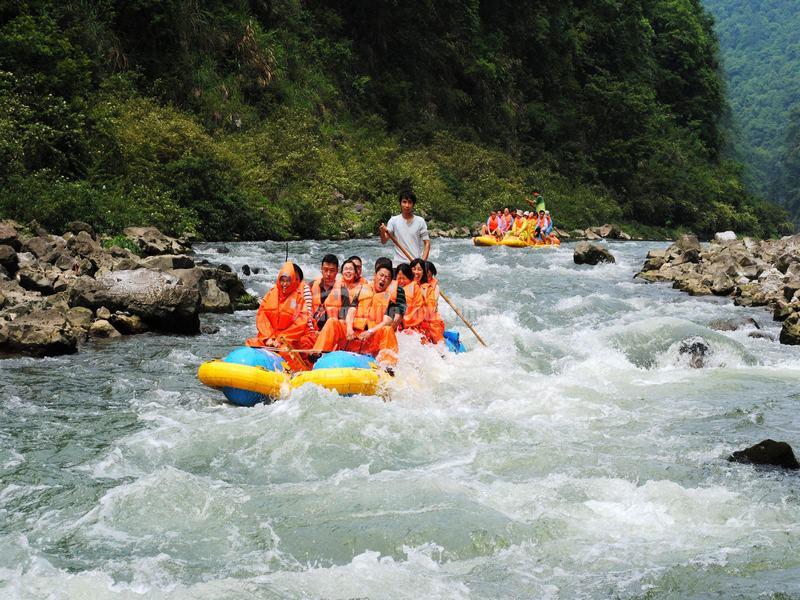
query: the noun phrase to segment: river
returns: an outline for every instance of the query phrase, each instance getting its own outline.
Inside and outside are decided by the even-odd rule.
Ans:
[[[729,453],[770,437],[800,446],[800,349],[748,336],[749,330],[718,332],[707,326],[715,318],[751,316],[775,336],[780,329],[764,310],[735,308],[728,299],[690,297],[663,285],[648,285],[632,280],[652,243],[610,243],[617,263],[592,267],[573,265],[572,246],[540,251],[472,247],[467,240],[435,240],[431,258],[439,268],[442,289],[466,312],[490,347],[482,349],[442,302],[445,322],[459,330],[470,352],[441,359],[435,350],[404,337],[391,402],[375,397],[340,398],[333,392],[307,386],[283,401],[250,409],[223,404],[221,394],[199,384],[194,374],[200,362],[223,355],[254,333],[254,311],[203,318],[220,332],[193,337],[146,335],[88,344],[79,355],[44,359],[0,360],[0,598],[70,599],[211,598],[800,598],[800,480],[795,476],[726,462]],[[198,256],[239,269],[245,264],[263,269],[245,284],[260,295],[271,285],[286,251],[283,243],[229,243],[230,253],[218,254],[219,243],[197,246]],[[360,254],[367,268],[385,250],[375,241],[292,243],[289,252],[311,278],[323,253]],[[693,369],[677,348],[695,335],[711,346],[705,369]]]

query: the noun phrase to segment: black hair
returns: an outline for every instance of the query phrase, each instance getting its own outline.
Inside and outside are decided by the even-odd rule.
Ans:
[[[399,195],[399,203],[406,199],[411,201],[415,205],[417,200],[415,195],[413,191],[409,190],[402,190]]]
[[[405,275],[409,280],[413,281],[413,273],[409,264],[407,263],[401,263],[396,266],[394,276],[395,280],[400,273]]]
[[[382,268],[386,268],[393,274],[392,262],[389,258],[381,257],[376,260],[375,265],[375,272]]]
[[[339,264],[338,259],[335,255],[331,254],[326,254],[322,259],[321,264],[331,264],[335,265],[338,270]]]
[[[432,262],[428,261],[425,262],[426,268],[426,275],[428,271],[434,276],[438,275],[437,274],[437,270],[435,266]]]
[[[341,267],[340,272],[343,273],[344,267],[348,264],[354,265],[353,266],[355,271],[355,265],[354,261],[348,258],[342,263]]]
[[[355,255],[351,256],[352,257],[347,258],[345,262],[350,261],[350,262],[357,261],[363,266],[363,262],[361,258],[359,256]]]
[[[410,266],[412,269],[417,265],[421,266],[423,272],[422,277],[420,283],[428,283],[427,274],[426,261],[419,258],[417,258],[411,261]]]
[[[304,277],[304,275],[302,270],[300,266],[294,263],[293,264],[294,270],[297,277],[299,281],[303,281]]]

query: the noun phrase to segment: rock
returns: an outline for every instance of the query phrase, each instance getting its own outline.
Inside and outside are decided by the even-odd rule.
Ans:
[[[772,341],[775,341],[776,337],[772,334],[764,331],[752,331],[748,333],[748,337],[756,339],[764,339]]]
[[[104,306],[102,306],[97,309],[95,314],[98,319],[105,320],[109,320],[111,317],[111,311]]]
[[[219,288],[216,281],[212,279],[207,279],[199,283],[201,310],[203,312],[220,313],[222,312],[233,313],[233,306],[231,302],[230,296]]]
[[[619,237],[620,231],[616,226],[609,224],[605,224],[604,226],[592,228],[593,232],[603,238],[608,238],[615,239]]]
[[[57,246],[49,237],[33,237],[24,242],[21,250],[29,252],[37,258],[41,260],[46,260],[51,255],[55,253]]]
[[[246,264],[242,266],[242,272],[245,276],[249,276],[251,275],[251,271],[249,265]]]
[[[783,322],[779,338],[780,343],[788,345],[800,345],[800,313],[794,312],[787,318]]]
[[[104,305],[114,311],[122,311],[139,316],[147,324],[156,330],[181,333],[195,333],[199,331],[199,289],[184,285],[174,275],[159,271],[145,269],[116,271],[94,279],[87,277],[78,278],[70,291],[70,305],[96,309]]]
[[[759,443],[744,450],[733,452],[728,459],[731,462],[750,464],[776,466],[791,470],[795,470],[800,469],[800,464],[797,460],[791,446],[785,442],[777,442],[771,439],[766,439]]]
[[[89,331],[89,336],[93,338],[114,338],[122,336],[113,326],[110,322],[104,319],[98,319],[91,324]]]
[[[714,241],[719,242],[725,242],[732,241],[736,240],[736,234],[732,231],[725,231],[723,232],[719,232],[715,233],[714,237]]]
[[[67,248],[73,256],[80,257],[88,257],[102,252],[102,247],[85,231],[81,231],[67,241]]]
[[[252,272],[255,276],[256,275],[260,273],[260,269],[259,267],[256,267],[252,268]]]
[[[632,240],[632,236],[623,231],[620,231],[620,232],[617,239],[625,241],[630,241]]]
[[[0,266],[4,268],[9,275],[13,275],[17,271],[19,262],[17,254],[13,247],[4,243],[3,245],[0,245]]]
[[[735,290],[735,284],[731,278],[723,273],[719,273],[714,278],[710,287],[712,294],[716,295],[725,296],[730,295]]]
[[[645,271],[655,271],[659,269],[664,265],[666,258],[666,250],[652,250],[647,253],[646,261],[642,270]]]
[[[139,262],[145,268],[162,270],[185,269],[193,268],[195,265],[194,261],[187,255],[157,255],[146,257]]]
[[[90,224],[80,221],[73,221],[66,224],[66,231],[75,235],[79,234],[81,232],[85,232],[94,238],[95,236],[95,232],[93,228]]]
[[[708,326],[709,328],[720,331],[732,331],[751,326],[757,329],[760,329],[759,324],[751,317],[741,318],[719,319],[710,322]]]
[[[215,334],[219,332],[220,331],[220,327],[212,325],[204,325],[202,326],[201,327],[201,333],[206,334]]]
[[[711,354],[710,348],[705,340],[699,336],[685,339],[681,342],[678,350],[680,355],[687,355],[689,358],[689,366],[693,368],[704,368],[706,357]]]
[[[15,251],[19,251],[21,248],[21,243],[18,228],[18,224],[10,221],[2,221],[0,224],[0,245],[7,245],[12,247]]]
[[[680,262],[689,262],[694,263],[698,262],[700,258],[701,248],[698,238],[694,235],[684,234],[678,240],[671,248],[676,248],[681,259]]]
[[[788,252],[780,256],[775,264],[776,268],[783,273],[787,273],[787,272],[791,266],[800,263],[800,255],[796,252]]]
[[[81,330],[88,331],[93,319],[93,314],[90,309],[83,307],[71,307],[66,313],[66,318],[71,327],[75,330]]]
[[[579,242],[575,248],[573,257],[575,264],[584,264],[595,265],[601,262],[607,262],[614,263],[616,258],[605,248],[601,246],[587,242]]]
[[[592,241],[601,239],[601,237],[596,233],[590,229],[586,229],[583,233],[582,237],[588,240]]]
[[[130,227],[123,230],[124,235],[133,241],[140,250],[141,256],[149,256],[165,254],[175,254],[179,255],[188,253],[191,249],[186,243],[171,237],[165,235],[156,228],[152,227]]]
[[[221,246],[216,248],[217,252],[221,254],[226,254],[230,253],[230,249],[228,247],[224,246]]]
[[[51,266],[45,267],[41,265],[27,266],[18,270],[16,277],[22,287],[27,290],[38,292],[43,295],[50,295],[63,290],[66,286],[62,280],[61,285],[56,285],[61,275],[61,271]]]
[[[149,329],[139,316],[118,312],[111,316],[109,320],[112,325],[121,333],[127,335],[133,335],[143,333],[149,330]]]
[[[218,265],[217,269],[228,273],[232,273],[233,272],[232,268],[228,265],[223,263],[223,264]]]
[[[67,320],[65,315],[55,310],[45,310],[37,309],[26,314],[19,316],[5,326],[5,339],[0,346],[0,352],[16,354],[27,354],[37,356],[51,356],[76,353],[78,337]]]

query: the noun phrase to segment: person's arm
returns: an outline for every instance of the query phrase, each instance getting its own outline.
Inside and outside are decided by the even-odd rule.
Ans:
[[[389,234],[390,232],[394,233],[393,228],[393,223],[390,218],[388,225],[381,223],[379,229],[379,233],[380,239],[382,244],[386,244],[389,239]]]
[[[268,298],[270,291],[263,298],[258,310],[256,317],[256,324],[259,338],[266,341],[274,341],[275,333],[271,323],[268,317],[268,312],[266,307]]]
[[[429,239],[425,240],[424,241],[424,247],[423,252],[422,259],[427,261],[428,260],[429,252],[430,254],[431,243]]]
[[[420,237],[423,242],[423,250],[421,258],[424,260],[427,260],[429,255],[430,249],[430,237],[429,235],[426,221],[422,218],[422,226],[420,230]]]

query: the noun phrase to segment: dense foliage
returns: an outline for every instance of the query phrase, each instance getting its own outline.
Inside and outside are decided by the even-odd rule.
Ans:
[[[734,143],[738,154],[747,165],[746,180],[750,188],[786,204],[796,219],[800,219],[800,207],[796,200],[790,200],[791,189],[799,184],[784,167],[793,149],[785,145],[790,113],[794,107],[800,107],[800,14],[796,0],[702,0],[714,17],[723,55],[732,113],[735,121],[736,132]]]
[[[204,3],[193,0],[0,1],[0,213],[58,228],[75,217],[90,221],[101,230],[114,233],[128,224],[153,224],[172,232],[195,231],[209,238],[266,238],[334,236],[370,232],[395,209],[399,187],[412,184],[429,219],[439,224],[471,224],[493,206],[522,204],[522,196],[534,189],[542,190],[561,227],[584,226],[612,220],[707,232],[729,228],[764,235],[780,230],[785,214],[745,193],[738,166],[721,157],[720,119],[725,105],[711,20],[696,0],[499,0],[495,1],[249,0]]]

